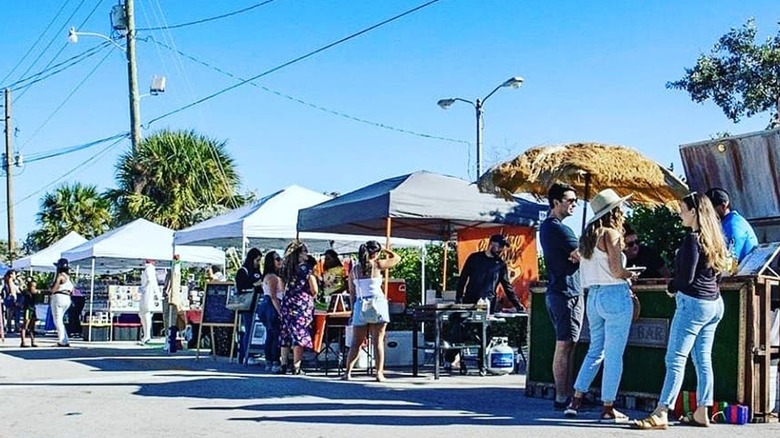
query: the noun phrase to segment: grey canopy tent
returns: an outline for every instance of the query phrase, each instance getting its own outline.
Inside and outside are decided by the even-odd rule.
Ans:
[[[394,237],[434,240],[448,240],[454,237],[458,229],[491,226],[499,224],[529,226],[534,226],[544,218],[548,209],[546,205],[520,199],[503,200],[492,195],[479,192],[477,186],[459,178],[423,171],[383,180],[305,209],[301,209],[298,214],[298,231],[349,234],[388,234]]]
[[[547,205],[516,198],[507,200],[480,192],[476,185],[458,178],[425,171],[410,174],[387,179],[353,191],[322,203],[299,211],[297,225],[299,232],[314,232],[360,234],[385,234],[388,240],[392,237],[448,241],[456,236],[458,230],[475,227],[488,227],[500,224],[509,225],[534,226],[546,217]]]

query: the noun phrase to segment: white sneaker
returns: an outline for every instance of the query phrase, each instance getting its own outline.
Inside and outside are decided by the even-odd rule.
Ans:
[[[144,346],[148,343],[149,343],[150,340],[149,339],[145,339],[140,341],[139,340],[138,345],[143,346]]]

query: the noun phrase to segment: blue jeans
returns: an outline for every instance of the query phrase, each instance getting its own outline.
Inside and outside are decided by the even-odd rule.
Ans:
[[[616,397],[623,370],[623,355],[627,341],[632,320],[633,306],[629,287],[627,283],[616,285],[596,285],[589,288],[586,300],[586,314],[588,321],[590,333],[590,345],[574,385],[574,389],[580,392],[587,392],[603,361],[604,367],[602,378],[601,398],[604,403],[613,403]]]
[[[266,329],[266,339],[264,349],[265,353],[266,363],[276,363],[280,362],[281,350],[279,338],[280,330],[280,320],[279,315],[274,306],[269,296],[265,295],[260,305],[260,318]]]
[[[698,299],[679,292],[675,295],[677,308],[673,317],[670,330],[668,347],[665,359],[666,371],[663,387],[659,400],[659,405],[670,407],[674,406],[683,382],[687,357],[691,354],[697,377],[697,406],[713,406],[713,390],[714,382],[711,355],[715,332],[718,325],[724,314],[724,304],[721,297],[713,301]]]

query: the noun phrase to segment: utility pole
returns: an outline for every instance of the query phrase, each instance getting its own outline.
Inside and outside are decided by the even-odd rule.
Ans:
[[[126,50],[128,73],[128,81],[130,108],[132,147],[137,151],[141,141],[141,131],[140,100],[138,86],[135,45],[136,32],[134,18],[134,0],[125,0],[125,11],[127,24],[126,45]]]
[[[6,172],[7,192],[7,215],[8,237],[9,262],[13,260],[14,246],[14,220],[13,193],[12,160],[12,137],[11,114],[11,95],[10,91],[7,87],[4,91],[5,101],[5,158],[4,167]]]

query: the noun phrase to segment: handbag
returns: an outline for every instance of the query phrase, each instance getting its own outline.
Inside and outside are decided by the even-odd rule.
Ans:
[[[240,312],[245,311],[251,310],[252,304],[254,300],[254,291],[247,291],[233,295],[229,295],[226,304],[227,309]]]
[[[381,315],[376,307],[376,303],[375,299],[363,299],[361,309],[361,319],[365,322],[370,324],[375,323],[381,322]]]
[[[639,318],[641,310],[641,304],[637,296],[637,295],[632,292],[631,294],[631,298],[633,306],[632,322],[636,322]]]

